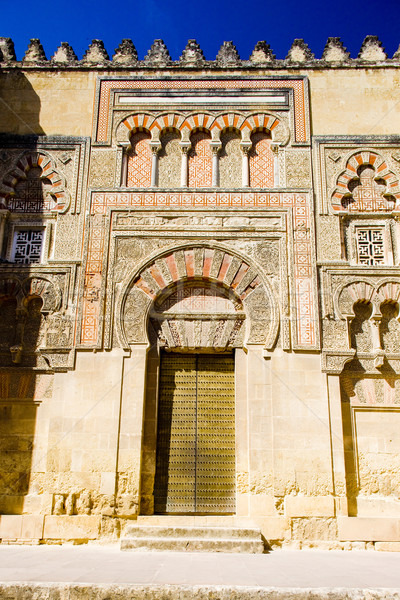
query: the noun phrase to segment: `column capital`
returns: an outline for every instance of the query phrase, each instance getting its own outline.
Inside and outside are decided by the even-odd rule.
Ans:
[[[245,141],[240,143],[240,147],[243,153],[247,155],[251,149],[252,147],[252,142],[250,141]]]
[[[153,154],[157,155],[159,151],[161,148],[161,142],[157,141],[153,142],[150,142],[150,147]]]
[[[191,143],[189,142],[180,142],[180,147],[183,154],[187,154],[191,148]]]
[[[220,150],[221,150],[222,146],[221,142],[212,142],[211,140],[210,145],[210,147],[213,154],[216,155],[217,155]]]
[[[271,144],[271,149],[274,154],[278,154],[280,146],[280,143],[274,142],[272,143]]]

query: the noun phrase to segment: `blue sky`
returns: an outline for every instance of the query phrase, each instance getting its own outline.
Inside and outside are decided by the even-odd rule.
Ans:
[[[123,38],[131,38],[138,50],[139,58],[143,58],[155,38],[164,38],[173,60],[178,59],[189,38],[196,38],[208,60],[214,59],[222,42],[226,40],[234,40],[242,59],[247,59],[257,41],[266,40],[279,58],[284,58],[296,36],[304,39],[319,59],[328,36],[339,36],[354,58],[357,54],[364,38],[368,34],[378,35],[390,57],[397,49],[400,42],[400,0],[366,0],[359,2],[340,0],[239,0],[66,0],[56,3],[36,3],[31,0],[1,0],[1,36],[11,37],[14,41],[18,59],[22,58],[30,38],[39,37],[49,59],[62,41],[69,41],[80,59],[93,38],[102,39],[110,56]]]

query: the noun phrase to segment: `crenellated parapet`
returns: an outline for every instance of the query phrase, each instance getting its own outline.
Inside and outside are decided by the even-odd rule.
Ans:
[[[317,58],[304,39],[295,39],[284,59],[278,59],[266,41],[258,41],[248,59],[241,58],[237,49],[232,41],[223,42],[214,60],[207,60],[196,40],[190,39],[178,60],[173,60],[164,41],[160,39],[155,40],[145,56],[140,61],[133,41],[125,38],[115,50],[111,59],[101,40],[94,39],[80,60],[70,45],[64,42],[56,49],[51,59],[47,58],[40,40],[32,38],[23,57],[17,60],[12,38],[0,37],[0,64],[2,68],[24,68],[57,69],[62,68],[75,69],[120,70],[132,67],[136,69],[146,69],[163,68],[174,69],[182,67],[188,69],[202,66],[211,69],[252,69],[265,67],[276,70],[285,69],[360,68],[365,67],[400,66],[400,47],[390,59],[377,36],[367,35],[356,58],[352,58],[340,39],[336,37],[329,37],[321,57]]]

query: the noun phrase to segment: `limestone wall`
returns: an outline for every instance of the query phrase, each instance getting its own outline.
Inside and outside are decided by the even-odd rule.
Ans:
[[[400,66],[399,53],[388,59],[378,39],[367,37],[356,60],[332,37],[319,60],[301,40],[296,40],[285,60],[276,60],[267,44],[259,42],[249,60],[241,61],[232,42],[224,43],[215,61],[206,61],[198,45],[191,39],[179,62],[173,62],[162,40],[157,40],[143,61],[138,61],[133,44],[124,40],[111,61],[100,41],[94,41],[80,62],[65,43],[48,62],[38,40],[33,40],[23,60],[17,61],[7,38],[0,38],[0,477],[0,539],[59,540],[116,539],[132,519],[153,513],[160,357],[162,352],[229,352],[234,354],[236,406],[236,522],[256,523],[271,544],[322,545],[338,548],[400,542],[399,465],[398,430],[400,377],[400,244],[398,214],[400,202]],[[197,159],[193,142],[200,128],[202,138]],[[142,88],[152,91],[143,107]]]

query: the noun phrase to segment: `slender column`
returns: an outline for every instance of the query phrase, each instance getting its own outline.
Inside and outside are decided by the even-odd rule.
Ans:
[[[274,159],[274,187],[278,187],[280,186],[279,175],[279,144],[275,143],[271,143],[271,149],[273,153]]]
[[[242,158],[242,187],[249,187],[249,152],[252,146],[251,142],[241,142]]]
[[[151,187],[155,187],[157,186],[158,174],[158,153],[161,148],[161,143],[159,142],[151,142],[150,145],[152,153],[151,179],[151,184],[150,182]]]
[[[221,142],[211,142],[210,145],[212,153],[212,187],[217,187],[219,184],[219,165],[218,154],[221,148]]]
[[[182,153],[181,162],[181,187],[187,187],[188,185],[188,153],[190,149],[190,143],[183,142],[180,145]]]
[[[128,161],[128,153],[131,147],[129,143],[120,143],[122,156],[121,165],[121,172],[120,185],[124,187],[128,186],[127,185],[127,181]]]

